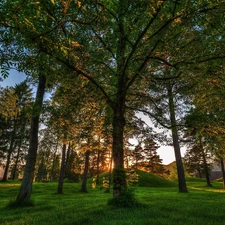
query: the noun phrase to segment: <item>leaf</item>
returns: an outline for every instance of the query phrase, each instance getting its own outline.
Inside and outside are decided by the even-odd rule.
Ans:
[[[80,8],[82,4],[81,3],[79,0],[77,3],[78,4],[78,8]]]
[[[55,4],[55,1],[54,0],[50,0],[53,5]]]
[[[44,21],[47,22],[47,18],[48,20],[47,16],[48,15],[43,15]]]

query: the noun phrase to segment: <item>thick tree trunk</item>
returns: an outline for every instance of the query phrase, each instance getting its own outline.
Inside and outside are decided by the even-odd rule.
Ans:
[[[62,149],[62,156],[61,163],[60,174],[58,184],[57,194],[62,194],[63,192],[63,183],[65,175],[66,165],[66,160],[65,162],[66,156],[66,145],[64,142]]]
[[[220,159],[221,169],[223,181],[223,187],[225,190],[225,173],[224,166],[224,162],[223,158]]]
[[[124,167],[124,151],[123,146],[124,148],[123,140],[123,136],[125,123],[124,112],[119,108],[117,106],[115,110],[114,108],[113,127],[113,138],[112,155],[114,164],[113,175],[113,195],[114,197],[118,197],[121,193],[122,191],[126,190],[127,187],[126,182],[126,177]]]
[[[83,192],[87,192],[87,179],[89,167],[89,160],[90,152],[88,149],[85,153],[85,164],[83,176],[81,188],[81,190],[79,191]]]
[[[187,189],[185,176],[182,159],[180,149],[178,133],[177,128],[175,113],[175,107],[173,97],[172,88],[169,84],[167,89],[168,91],[169,104],[170,118],[171,123],[172,135],[174,149],[176,161],[177,171],[178,176],[178,180],[179,192],[187,192]]]
[[[31,122],[30,135],[29,146],[26,164],[25,168],[24,175],[18,196],[17,197],[16,202],[20,204],[29,204],[32,191],[32,187],[34,175],[35,166],[37,154],[38,143],[38,139],[39,119],[43,102],[43,99],[45,90],[46,78],[45,76],[40,74],[39,77],[39,82],[36,95],[36,98],[33,109]]]

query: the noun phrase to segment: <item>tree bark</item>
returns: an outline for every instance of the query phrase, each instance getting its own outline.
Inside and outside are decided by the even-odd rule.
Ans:
[[[169,103],[170,119],[171,123],[172,136],[174,149],[176,161],[177,171],[178,176],[178,180],[179,192],[188,192],[186,184],[185,174],[184,171],[182,159],[180,149],[178,133],[176,120],[175,111],[175,107],[173,97],[172,89],[171,85],[168,85],[167,89],[168,93]]]
[[[99,166],[100,162],[100,150],[97,150],[97,161],[96,165],[97,163],[96,174],[96,183],[98,186],[99,182],[99,176],[100,164]]]
[[[60,174],[58,184],[57,194],[62,194],[63,192],[63,183],[65,175],[66,165],[66,145],[64,142],[62,149],[62,156],[61,163]]]
[[[87,180],[89,165],[89,160],[90,152],[88,149],[85,153],[85,164],[83,176],[81,188],[81,190],[79,191],[83,192],[87,192]]]
[[[69,142],[66,155],[65,162],[65,172],[64,177],[67,178],[68,178],[69,170],[70,170],[69,165],[69,161],[71,153],[71,147],[70,142]]]
[[[10,161],[13,150],[15,137],[16,127],[16,120],[14,117],[13,125],[13,129],[11,137],[10,144],[7,156],[6,166],[4,172],[3,179],[0,181],[6,181],[8,180],[8,176]]]
[[[124,148],[123,137],[125,123],[124,112],[118,107],[114,110],[113,125],[113,138],[112,155],[114,164],[113,175],[113,195],[114,197],[118,197],[121,193],[121,192],[127,188],[126,181],[126,177],[124,169],[124,151],[123,146]]]
[[[111,192],[110,191],[110,187],[112,182],[112,166],[113,160],[111,152],[109,152],[109,158],[110,160],[109,165],[109,169],[108,184],[109,184],[105,191],[107,193]]]
[[[202,142],[200,137],[200,143],[203,159],[204,167],[206,179],[207,186],[211,187],[212,185],[210,182],[210,175],[208,165],[206,159],[206,157],[204,149],[202,145]]]
[[[40,73],[39,78],[39,82],[36,95],[36,98],[33,109],[31,122],[30,135],[29,146],[26,164],[23,178],[19,193],[17,197],[16,202],[23,205],[24,204],[29,204],[32,191],[32,187],[34,175],[35,166],[37,154],[38,142],[38,138],[39,120],[41,112],[43,101],[45,90],[46,81],[46,77]]]
[[[51,171],[50,176],[50,181],[53,181],[54,177],[55,162],[56,158],[56,154],[58,150],[58,138],[57,140],[56,147],[53,155],[53,159]]]
[[[221,169],[223,181],[223,187],[225,190],[225,176],[224,163],[224,159],[222,158],[220,159]]]
[[[17,179],[16,178],[17,166],[18,166],[19,158],[21,150],[21,146],[22,142],[21,144],[22,140],[20,140],[17,152],[15,164],[13,168],[12,179],[13,180]]]

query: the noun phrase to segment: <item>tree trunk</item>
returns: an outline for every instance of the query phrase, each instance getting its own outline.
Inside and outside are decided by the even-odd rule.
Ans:
[[[63,183],[65,175],[66,165],[66,160],[65,162],[66,154],[66,145],[64,142],[62,149],[62,156],[61,163],[60,174],[58,184],[57,194],[62,194],[63,192]]]
[[[108,186],[105,191],[107,193],[111,192],[110,191],[110,186],[112,182],[112,166],[113,160],[111,152],[109,152],[109,160],[110,158],[109,167],[109,171],[108,182]]]
[[[1,181],[4,182],[2,181],[7,181],[8,179],[8,175],[10,160],[12,152],[10,150],[7,155],[7,159],[5,168],[3,177]]]
[[[21,149],[21,140],[20,140],[17,152],[15,166],[14,164],[12,176],[12,180],[15,180],[16,178],[16,173],[19,160],[20,153]]]
[[[11,157],[13,150],[15,137],[16,127],[16,120],[14,117],[13,125],[13,129],[11,137],[10,144],[7,156],[6,166],[4,172],[3,179],[0,181],[7,181],[8,179],[8,174],[10,162]]]
[[[113,124],[113,138],[112,155],[114,164],[113,175],[113,195],[114,197],[118,197],[121,193],[121,192],[127,188],[126,181],[126,177],[124,169],[124,160],[123,137],[125,122],[124,114],[122,110],[120,108],[116,107],[114,111]]]
[[[83,176],[81,188],[81,190],[79,191],[83,192],[87,192],[87,180],[89,165],[89,160],[90,152],[88,149],[85,153],[85,164]]]
[[[29,204],[32,191],[32,187],[34,175],[35,166],[37,154],[38,142],[39,117],[40,117],[43,101],[44,94],[45,90],[46,78],[44,75],[40,74],[39,77],[39,82],[36,95],[36,98],[33,109],[31,122],[30,135],[29,146],[26,164],[23,178],[19,193],[17,197],[16,202],[20,204]]]
[[[71,151],[71,147],[70,142],[69,142],[66,155],[65,164],[65,175],[64,173],[65,178],[68,178],[68,174],[70,173],[69,169],[70,170],[69,160],[70,160]]]
[[[199,175],[199,178],[202,178],[201,170],[199,170],[201,169],[197,170]]]
[[[206,159],[205,151],[204,151],[201,140],[200,138],[200,144],[202,152],[204,167],[205,173],[207,186],[211,187],[212,186],[210,182],[210,175],[208,165]]]
[[[182,159],[180,149],[178,133],[176,121],[175,111],[175,107],[173,97],[172,88],[169,84],[167,90],[168,90],[169,106],[170,116],[172,135],[173,143],[176,161],[177,171],[178,176],[178,180],[179,192],[188,192],[186,184],[185,174],[184,171]]]
[[[99,178],[100,164],[99,166],[100,162],[100,150],[97,150],[97,162],[96,175],[96,183],[98,186],[99,182]]]
[[[50,181],[53,181],[54,173],[55,166],[56,154],[58,150],[58,138],[57,140],[56,147],[53,155],[53,159],[51,171],[50,176]]]
[[[223,181],[223,187],[225,190],[225,173],[224,166],[224,162],[223,158],[220,159],[221,169]]]

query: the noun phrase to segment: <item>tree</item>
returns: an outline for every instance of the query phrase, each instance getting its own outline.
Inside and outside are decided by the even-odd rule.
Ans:
[[[204,159],[203,150],[202,150],[200,145],[196,144],[195,145],[191,147],[193,148],[188,149],[184,156],[184,162],[186,171],[191,174],[195,174],[197,172],[199,177],[201,178],[206,174],[205,170]],[[207,166],[207,171],[209,171],[210,167],[208,163]],[[207,157],[207,159],[210,159],[210,157]]]
[[[39,74],[39,82],[37,90],[35,102],[33,106],[32,113],[31,124],[29,142],[29,146],[26,165],[25,168],[24,174],[21,187],[16,199],[17,204],[27,205],[31,204],[30,198],[32,191],[32,187],[34,175],[34,171],[36,160],[37,155],[38,139],[39,118],[41,113],[42,106],[44,94],[45,92],[46,78],[42,71],[40,69]]]
[[[151,141],[146,142],[144,148],[144,154],[145,158],[143,163],[143,167],[149,172],[153,174],[155,174],[159,176],[164,177],[167,175],[169,175],[169,171],[165,169],[162,163],[162,159],[159,158],[161,157],[157,154],[157,150],[159,147],[153,140],[149,140]]]
[[[212,186],[210,182],[209,171],[209,167],[207,161],[207,153],[209,150],[209,145],[207,145],[209,136],[207,124],[209,124],[209,118],[207,114],[203,114],[197,109],[192,109],[188,115],[186,117],[186,124],[187,128],[188,128],[185,135],[193,138],[194,147],[193,148],[196,153],[197,151],[200,157],[201,155],[202,159],[202,163],[204,170],[205,175],[207,184],[207,186]]]
[[[13,96],[14,95],[16,100],[15,107],[16,112],[14,112],[12,116],[7,119],[9,124],[11,124],[7,132],[8,142],[7,154],[7,158],[5,166],[4,176],[3,177],[3,181],[7,180],[10,167],[10,163],[12,168],[13,161],[12,158],[16,153],[15,161],[15,163],[12,170],[11,169],[12,174],[11,175],[12,179],[15,179],[15,174],[17,170],[17,167],[22,148],[22,143],[26,143],[27,139],[26,135],[29,128],[28,126],[30,118],[30,107],[32,103],[33,99],[32,94],[32,90],[27,83],[27,81],[26,80],[12,88],[13,92]],[[16,148],[17,149],[17,153],[15,152]],[[9,101],[10,97],[8,100]]]

